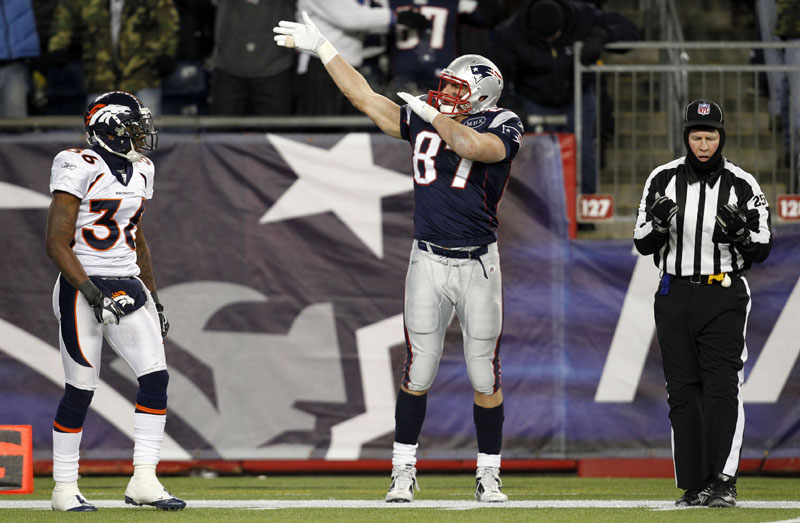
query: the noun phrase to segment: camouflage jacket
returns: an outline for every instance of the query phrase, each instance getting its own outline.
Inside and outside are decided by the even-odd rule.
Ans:
[[[80,45],[86,92],[93,93],[120,89],[131,92],[160,85],[159,67],[175,58],[178,42],[179,17],[173,0],[128,0],[124,5],[117,49],[112,44],[108,0],[60,0],[54,13],[48,49],[50,53],[68,50],[74,40]]]
[[[778,0],[776,6],[777,16],[775,28],[775,34],[782,39],[800,39],[800,3],[796,0]]]

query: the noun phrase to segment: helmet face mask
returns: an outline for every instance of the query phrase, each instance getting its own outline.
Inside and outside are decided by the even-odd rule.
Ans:
[[[472,105],[470,101],[472,93],[469,83],[451,75],[444,71],[440,74],[439,86],[437,91],[429,91],[428,99],[428,103],[433,106],[438,108],[443,115],[451,116],[461,114],[469,113]],[[454,93],[450,94],[446,92],[448,85],[453,85],[457,87]]]
[[[96,145],[111,153],[124,158],[132,163],[141,159],[141,150],[155,150],[157,146],[157,132],[154,127],[152,116],[149,110],[141,105],[138,99],[131,94],[123,91],[113,91],[100,96],[90,103],[84,114],[84,120],[87,139],[90,145]]]
[[[439,76],[439,88],[428,92],[428,103],[439,110],[443,114],[450,116],[462,114],[473,114],[495,108],[503,87],[503,81],[502,76],[496,66],[489,60],[479,55],[464,55],[457,58],[446,67]],[[447,93],[449,84],[456,86],[455,92],[451,89]]]

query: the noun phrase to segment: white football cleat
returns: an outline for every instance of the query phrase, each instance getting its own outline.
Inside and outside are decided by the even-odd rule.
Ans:
[[[77,481],[68,483],[57,483],[53,491],[51,499],[51,508],[55,511],[61,511],[84,512],[97,511],[97,508],[86,500],[81,493],[77,485]]]
[[[185,501],[172,496],[161,484],[155,476],[142,478],[142,477],[133,476],[129,482],[125,492],[125,503],[139,506],[146,505],[153,506],[161,510],[182,510],[186,505]]]
[[[409,502],[413,501],[414,495],[414,489],[419,490],[416,478],[416,468],[412,465],[406,465],[404,466],[394,466],[392,470],[392,482],[389,490],[385,497],[385,502]]]
[[[476,472],[476,486],[475,497],[477,501],[484,502],[504,502],[508,501],[508,496],[501,491],[502,483],[499,476],[499,468],[495,467],[479,467]]]

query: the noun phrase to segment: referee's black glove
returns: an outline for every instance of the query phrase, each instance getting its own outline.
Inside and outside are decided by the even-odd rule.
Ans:
[[[722,230],[734,244],[741,245],[746,245],[751,242],[750,233],[747,227],[747,219],[743,211],[738,208],[735,204],[726,204],[718,209],[716,220]]]
[[[662,235],[668,232],[672,219],[679,210],[679,206],[672,200],[665,195],[660,195],[656,192],[656,198],[650,209],[653,219],[653,228],[657,233]]]

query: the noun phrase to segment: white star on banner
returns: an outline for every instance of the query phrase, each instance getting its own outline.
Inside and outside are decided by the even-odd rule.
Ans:
[[[4,182],[0,182],[0,209],[17,209],[40,208],[49,208],[51,198],[29,189]]]
[[[293,170],[298,178],[292,185],[259,220],[260,224],[269,223],[331,211],[379,258],[383,258],[382,217],[382,198],[413,190],[413,182],[409,176],[374,165],[369,135],[365,133],[352,133],[347,135],[333,147],[327,150],[268,133],[267,138]]]

